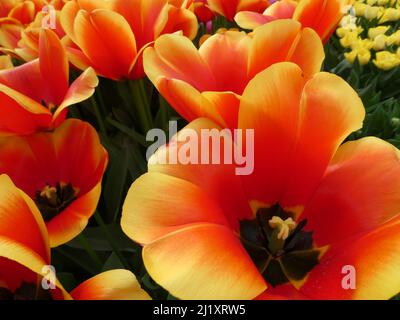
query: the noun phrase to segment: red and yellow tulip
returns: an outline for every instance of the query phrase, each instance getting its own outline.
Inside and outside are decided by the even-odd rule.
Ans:
[[[79,300],[118,299],[149,299],[147,293],[142,290],[134,275],[126,270],[113,270],[102,273],[86,281],[69,293],[62,286],[51,269],[46,269],[51,263],[49,241],[45,225],[40,213],[29,196],[15,186],[8,176],[1,174],[0,179],[0,300],[26,300],[75,299]],[[56,288],[47,290],[42,287],[42,281],[45,276],[45,281],[54,280]]]
[[[53,129],[60,125],[64,120],[67,114],[67,108],[88,98],[94,93],[94,89],[98,84],[98,79],[93,69],[89,68],[78,77],[73,83],[69,86],[69,65],[65,50],[54,31],[42,29],[40,34],[39,49],[39,58],[15,68],[0,71],[0,135],[27,134],[39,131]]]
[[[201,117],[208,117],[223,127],[235,127],[237,123],[240,98],[249,81],[262,71],[276,62],[287,61],[294,62],[300,66],[307,78],[320,70],[324,56],[323,46],[318,36],[312,29],[306,28],[302,29],[300,23],[292,20],[278,20],[259,28],[252,34],[235,31],[215,34],[206,40],[198,51],[188,38],[177,35],[165,35],[156,40],[154,46],[144,50],[144,67],[147,75],[167,101],[188,121]]]
[[[207,0],[208,4],[211,9],[215,12],[223,16],[230,21],[233,21],[236,14],[241,11],[246,11],[261,12],[266,9],[269,4],[269,0],[232,0],[228,1],[224,0]]]
[[[275,2],[265,10],[263,14],[249,11],[240,12],[236,15],[235,20],[240,27],[247,29],[254,29],[264,24],[277,19],[284,19],[291,18],[301,23],[304,27],[308,27],[314,29],[318,33],[322,40],[326,43],[336,28],[344,13],[343,9],[348,2],[348,0],[301,0],[297,1],[291,0],[281,0]]]
[[[38,207],[46,223],[52,248],[58,246],[71,240],[83,231],[87,224],[89,219],[95,211],[100,197],[102,178],[107,165],[108,157],[107,153],[100,143],[98,135],[94,128],[87,123],[73,119],[68,119],[53,132],[41,132],[28,136],[16,136],[0,138],[0,174],[7,174],[19,188],[31,197]]]
[[[124,205],[121,224],[124,231],[131,239],[142,244],[144,264],[152,278],[176,297],[185,299],[388,299],[397,294],[400,287],[400,170],[400,151],[382,140],[371,137],[341,144],[348,135],[361,127],[365,114],[363,104],[354,90],[338,76],[326,73],[316,73],[307,78],[299,66],[290,62],[276,63],[260,73],[251,80],[243,93],[236,128],[254,130],[254,173],[248,176],[235,176],[235,166],[231,164],[166,164],[159,161],[174,148],[188,153],[186,142],[177,137],[172,144],[159,150],[149,161],[149,172],[133,183]],[[343,285],[343,266],[355,267],[357,277],[355,289],[347,290]],[[203,129],[219,128],[213,121],[202,118],[194,121],[187,127],[199,133]],[[226,138],[219,135],[218,130],[210,135],[213,141]],[[211,155],[212,143],[210,149],[202,150],[203,155]]]
[[[182,31],[184,35],[190,38],[194,38],[197,32],[197,21],[195,15],[189,10],[169,4],[167,0],[139,0],[135,1],[115,0],[108,1],[92,0],[75,0],[67,2],[61,13],[61,23],[67,35],[63,41],[67,48],[70,60],[76,67],[83,69],[91,66],[96,70],[97,74],[114,80],[127,79],[136,79],[144,77],[142,62],[142,53],[145,48],[150,45],[162,34]]]

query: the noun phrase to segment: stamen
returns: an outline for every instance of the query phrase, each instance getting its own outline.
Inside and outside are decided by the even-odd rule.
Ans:
[[[290,232],[294,230],[296,226],[296,222],[291,218],[288,218],[285,220],[277,216],[273,216],[269,221],[269,226],[274,229],[278,229],[279,231],[276,237],[280,240],[285,240],[289,237]]]

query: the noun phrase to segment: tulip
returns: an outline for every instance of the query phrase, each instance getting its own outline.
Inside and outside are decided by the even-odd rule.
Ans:
[[[147,75],[160,92],[182,117],[189,121],[205,116],[210,118],[223,127],[233,128],[237,121],[240,98],[249,81],[262,71],[276,62],[289,61],[297,63],[302,69],[307,78],[320,70],[324,56],[322,44],[318,36],[313,30],[306,28],[302,30],[300,23],[292,20],[279,20],[258,28],[253,34],[249,35],[243,32],[231,31],[216,34],[208,38],[198,51],[188,38],[177,35],[165,35],[156,40],[154,47],[146,49],[144,55],[144,67]]]
[[[71,240],[83,231],[89,219],[95,211],[100,197],[102,178],[107,165],[108,157],[106,150],[101,146],[97,132],[88,124],[79,120],[69,119],[52,132],[41,132],[28,136],[16,136],[0,138],[0,174],[7,174],[19,188],[29,195],[36,204],[45,220],[49,235],[51,247],[56,247]]]
[[[338,76],[327,73],[316,73],[308,79],[297,65],[289,61],[275,64],[257,75],[246,88],[243,94],[236,128],[254,131],[254,173],[241,177],[235,174],[236,165],[228,162],[220,164],[202,164],[198,161],[176,164],[161,161],[172,151],[187,152],[196,159],[210,158],[225,137],[219,133],[217,124],[206,118],[197,119],[180,133],[185,137],[185,130],[194,130],[207,149],[188,149],[185,141],[177,136],[169,145],[162,148],[149,160],[149,171],[134,182],[124,203],[121,224],[124,231],[131,239],[143,245],[142,254],[145,266],[151,277],[174,296],[182,299],[389,299],[398,293],[400,286],[400,169],[399,150],[388,143],[373,137],[342,143],[349,134],[361,128],[365,113],[361,100],[353,89]],[[203,129],[216,129],[204,138]]]
[[[304,27],[308,27],[314,29],[325,43],[327,42],[339,23],[344,13],[343,9],[348,2],[347,0],[302,0],[298,1],[288,0],[281,0],[276,2],[266,9],[263,14],[247,11],[249,12],[241,12],[236,15],[235,20],[241,28],[249,29],[253,29],[277,19],[282,19],[291,18],[301,23]]]
[[[80,75],[73,83],[69,86],[69,65],[65,50],[54,31],[42,29],[40,34],[39,49],[39,58],[15,68],[0,71],[0,135],[27,134],[44,130],[52,130],[63,122],[67,114],[67,108],[71,105],[84,101],[94,93],[94,89],[98,84],[98,80],[93,69],[89,68]]]
[[[66,291],[56,277],[55,270],[50,269],[51,261],[51,256],[47,231],[43,220],[33,201],[21,190],[16,187],[7,175],[0,175],[0,182],[0,300],[51,300],[55,299],[100,300],[121,299],[125,300],[136,299],[149,299],[147,293],[142,290],[135,276],[127,270],[113,270],[102,273],[82,283],[70,293]],[[48,287],[43,287],[44,282]],[[54,285],[53,289],[50,285]]]
[[[198,26],[195,16],[191,11],[169,4],[167,0],[139,0],[131,1],[121,0],[101,1],[97,0],[93,1],[74,0],[66,3],[61,12],[61,24],[68,36],[63,40],[68,52],[70,61],[78,68],[84,69],[91,65],[95,70],[97,74],[114,80],[143,78],[142,53],[145,48],[150,45],[162,34],[182,31],[184,35],[192,39],[196,35]]]

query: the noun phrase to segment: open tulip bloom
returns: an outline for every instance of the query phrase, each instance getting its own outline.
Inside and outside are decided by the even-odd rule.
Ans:
[[[318,72],[307,79],[296,64],[285,62],[273,65],[252,79],[243,93],[240,105],[237,128],[254,130],[254,173],[247,176],[236,176],[232,165],[200,165],[167,164],[157,160],[169,147],[163,148],[149,160],[149,172],[134,182],[125,201],[121,225],[127,235],[144,246],[143,257],[146,268],[154,280],[179,299],[387,299],[397,294],[400,287],[400,194],[400,172],[399,151],[390,144],[372,137],[341,144],[348,135],[361,127],[365,113],[362,103],[355,91],[342,79],[332,74]],[[357,281],[355,290],[345,290],[342,271],[345,266],[353,266],[357,272]],[[213,121],[202,118],[189,123],[189,128],[198,131],[204,128],[219,128]],[[185,147],[178,141],[169,148]]]
[[[39,131],[53,129],[58,126],[65,120],[69,106],[85,100],[94,93],[94,89],[98,84],[97,76],[92,68],[86,69],[70,86],[69,81],[69,65],[65,50],[57,36],[53,31],[43,29],[40,34],[39,53],[39,58],[30,62],[14,68],[0,71],[0,135],[29,134]]]
[[[0,174],[7,174],[19,188],[29,195],[39,208],[47,227],[51,246],[54,247],[66,243],[81,233],[87,225],[89,219],[95,211],[100,197],[102,177],[107,165],[108,157],[107,153],[100,143],[98,135],[94,128],[88,124],[76,119],[68,119],[59,127],[52,132],[41,132],[28,136],[16,136],[0,138]]]
[[[42,216],[32,200],[21,190],[14,185],[8,176],[0,174],[0,300],[35,300],[39,299],[46,300],[60,299],[95,300],[112,300],[149,299],[147,293],[142,290],[134,275],[129,270],[113,270],[102,273],[84,282],[69,293],[63,287],[56,277],[55,271],[51,267],[51,256],[48,236]],[[50,291],[49,286],[54,286]]]

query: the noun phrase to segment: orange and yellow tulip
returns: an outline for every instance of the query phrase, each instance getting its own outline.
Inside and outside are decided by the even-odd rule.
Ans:
[[[8,46],[4,46],[3,52],[5,52],[23,61],[30,61],[39,57],[39,41],[41,29],[50,27],[57,35],[61,39],[66,35],[60,24],[60,11],[64,4],[64,2],[57,2],[53,1],[51,4],[55,10],[54,13],[50,13],[42,11],[37,13],[34,20],[28,25],[22,28],[19,32],[19,38],[16,37]],[[54,22],[54,26],[49,25]],[[19,40],[16,43],[15,40]]]
[[[79,300],[118,299],[149,299],[147,293],[142,290],[134,275],[126,270],[113,270],[102,273],[82,283],[70,293],[66,292],[61,283],[57,280],[56,275],[49,267],[51,263],[51,256],[47,231],[43,220],[33,201],[21,190],[16,187],[7,175],[0,175],[0,300],[26,300],[75,299]],[[54,280],[55,289],[46,289],[42,287],[42,279],[48,284],[50,280]]]
[[[333,74],[317,73],[307,79],[299,66],[290,62],[275,63],[250,81],[243,94],[236,129],[254,129],[254,173],[247,176],[237,176],[233,164],[201,164],[204,156],[212,156],[213,144],[227,139],[217,131],[211,131],[209,149],[188,149],[186,139],[175,138],[170,145],[160,149],[149,161],[149,172],[133,183],[124,205],[121,223],[123,230],[130,238],[144,246],[142,255],[147,270],[153,279],[179,299],[389,299],[398,293],[400,286],[400,164],[400,151],[385,141],[371,137],[341,144],[348,135],[361,127],[365,114],[363,104],[357,94],[344,80]],[[188,153],[197,158],[199,164],[166,164],[162,159],[172,151]],[[188,127],[203,137],[202,129],[219,129],[217,125],[208,119],[202,118],[192,122]],[[356,288],[343,287],[343,269],[346,265],[356,269]]]
[[[223,0],[208,0],[208,6],[215,12],[223,16],[230,21],[233,21],[236,14],[241,11],[246,11],[261,12],[266,9],[269,4],[269,0],[233,0],[229,1]]]
[[[40,34],[39,49],[39,58],[15,68],[0,71],[0,135],[25,134],[30,134],[37,131],[53,129],[63,122],[67,114],[67,108],[88,98],[94,93],[95,88],[98,84],[98,79],[93,69],[89,68],[78,77],[73,83],[69,86],[69,65],[65,50],[54,31],[42,29]]]
[[[107,165],[108,157],[107,153],[100,143],[98,135],[94,128],[87,123],[73,119],[68,119],[52,132],[41,132],[27,136],[16,136],[0,138],[0,174],[7,174],[17,186],[30,196],[38,207],[46,223],[52,247],[58,246],[69,241],[82,232],[96,208],[101,192],[101,184],[103,175]]]
[[[194,38],[198,27],[195,15],[189,10],[169,4],[167,0],[137,0],[133,1],[119,0],[104,1],[94,0],[74,0],[67,2],[61,12],[61,24],[68,36],[63,40],[68,52],[71,63],[77,67],[83,69],[91,66],[96,70],[97,74],[114,80],[129,79],[136,79],[144,77],[142,62],[142,53],[145,48],[150,45],[162,34],[182,31],[184,35],[190,38]]]
[[[201,117],[208,117],[223,127],[234,128],[237,122],[240,98],[249,81],[262,71],[274,63],[284,61],[291,61],[297,63],[302,69],[307,78],[320,70],[324,56],[323,46],[318,36],[312,29],[306,28],[302,29],[300,23],[292,20],[279,20],[258,28],[252,35],[244,32],[230,31],[213,35],[206,40],[198,51],[188,38],[177,35],[165,35],[156,40],[154,47],[146,49],[144,53],[144,67],[147,75],[167,101],[188,121]]]
[[[297,1],[291,0],[281,0],[275,2],[265,10],[263,14],[249,11],[240,12],[236,15],[235,20],[239,26],[245,29],[253,29],[277,19],[284,19],[291,18],[301,23],[304,27],[308,27],[314,29],[325,43],[327,42],[339,23],[344,13],[343,9],[348,2],[348,0],[301,0]]]

